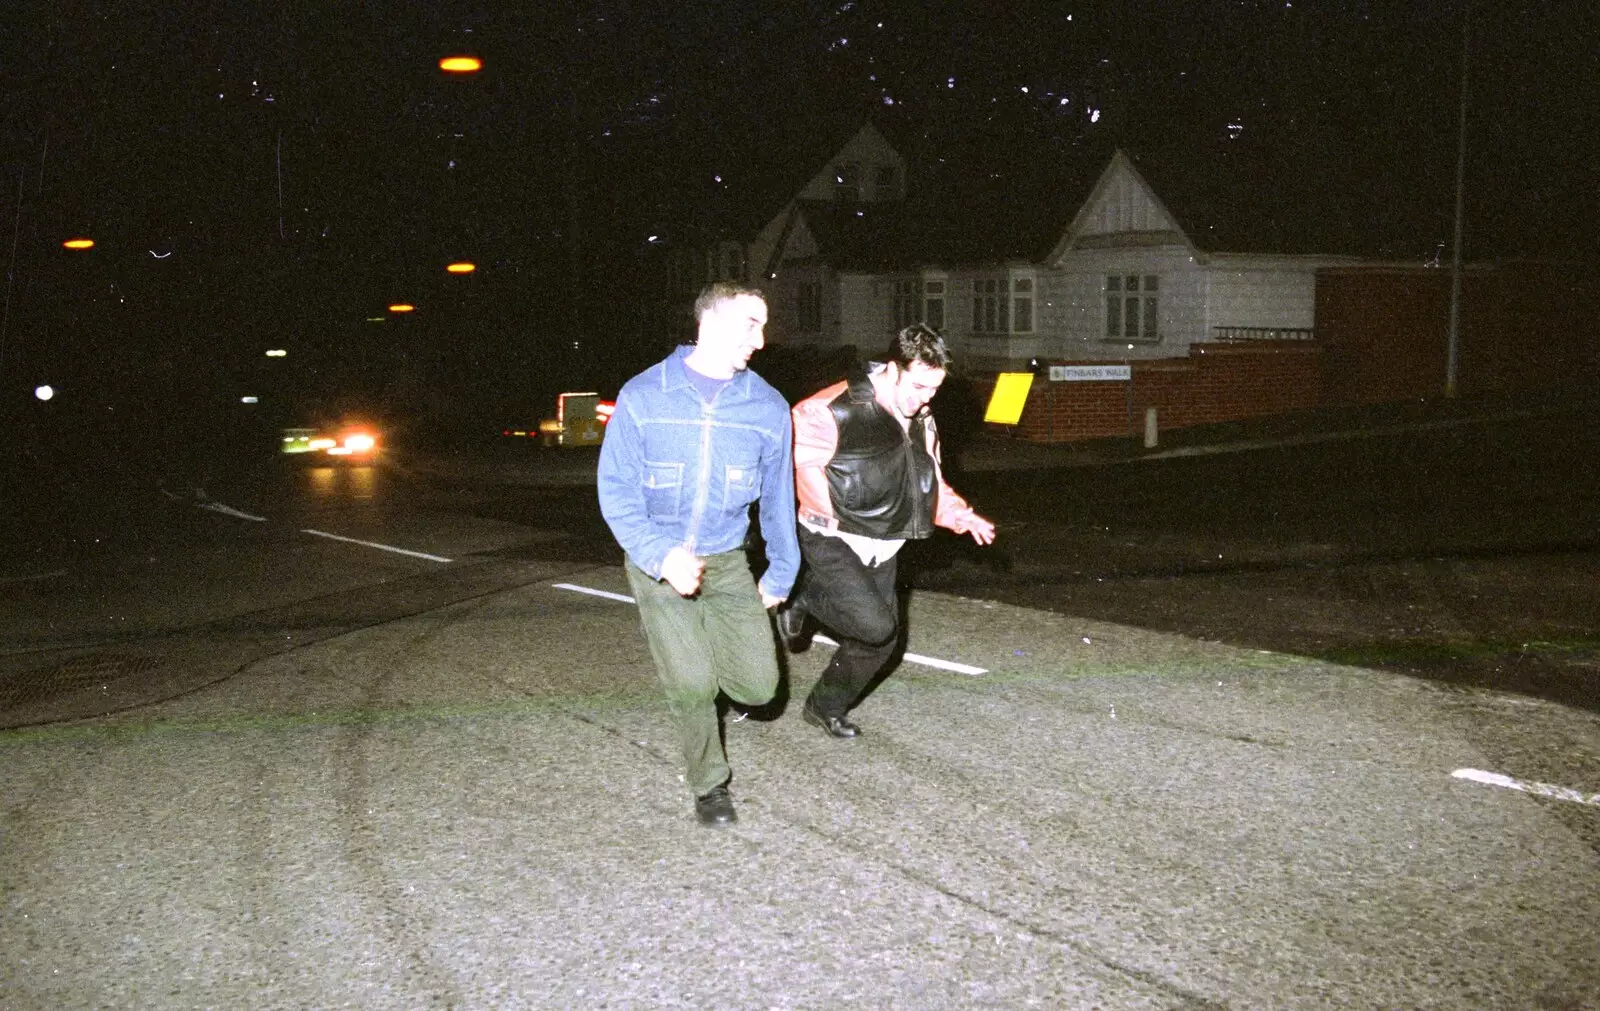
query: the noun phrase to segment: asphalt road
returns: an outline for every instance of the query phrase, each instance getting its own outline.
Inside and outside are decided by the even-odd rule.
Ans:
[[[837,743],[798,721],[792,706],[826,662],[825,648],[793,658],[778,703],[727,725],[741,823],[720,833],[694,824],[664,712],[619,565],[582,501],[582,459],[540,454],[494,486],[404,457],[378,469],[285,468],[245,458],[163,470],[147,462],[83,469],[34,494],[0,557],[0,686],[0,951],[0,1007],[1237,1007],[1596,1007],[1600,978],[1600,716],[1527,694],[1457,688],[1396,674],[962,594],[915,593],[907,662],[857,711],[863,738]]]

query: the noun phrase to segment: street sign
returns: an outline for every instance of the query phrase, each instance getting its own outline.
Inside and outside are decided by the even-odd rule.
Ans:
[[[1049,380],[1054,381],[1131,381],[1131,366],[1125,365],[1058,366],[1053,364],[1049,369]]]

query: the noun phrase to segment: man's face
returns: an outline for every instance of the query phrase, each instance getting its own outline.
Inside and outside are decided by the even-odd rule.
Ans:
[[[703,313],[699,327],[698,346],[702,353],[736,372],[745,369],[752,354],[764,346],[764,329],[768,316],[766,304],[761,298],[750,295],[741,295],[734,298],[722,300]]]
[[[888,366],[894,372],[893,398],[896,409],[905,417],[910,418],[924,410],[937,392],[946,376],[946,370],[916,360],[903,367],[892,363]]]

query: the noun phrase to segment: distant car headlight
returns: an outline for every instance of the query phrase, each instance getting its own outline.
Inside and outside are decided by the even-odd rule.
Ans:
[[[358,453],[364,453],[373,450],[377,444],[374,437],[365,433],[356,433],[345,437],[344,442],[344,447],[351,452]]]

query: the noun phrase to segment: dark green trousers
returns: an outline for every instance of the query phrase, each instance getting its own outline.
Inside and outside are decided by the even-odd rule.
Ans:
[[[726,782],[731,776],[720,734],[716,703],[719,691],[741,705],[754,706],[769,702],[775,693],[779,675],[772,627],[743,550],[706,557],[700,592],[685,599],[665,581],[654,580],[629,561],[624,564],[668,706],[676,724],[687,769],[687,783],[697,797]]]

